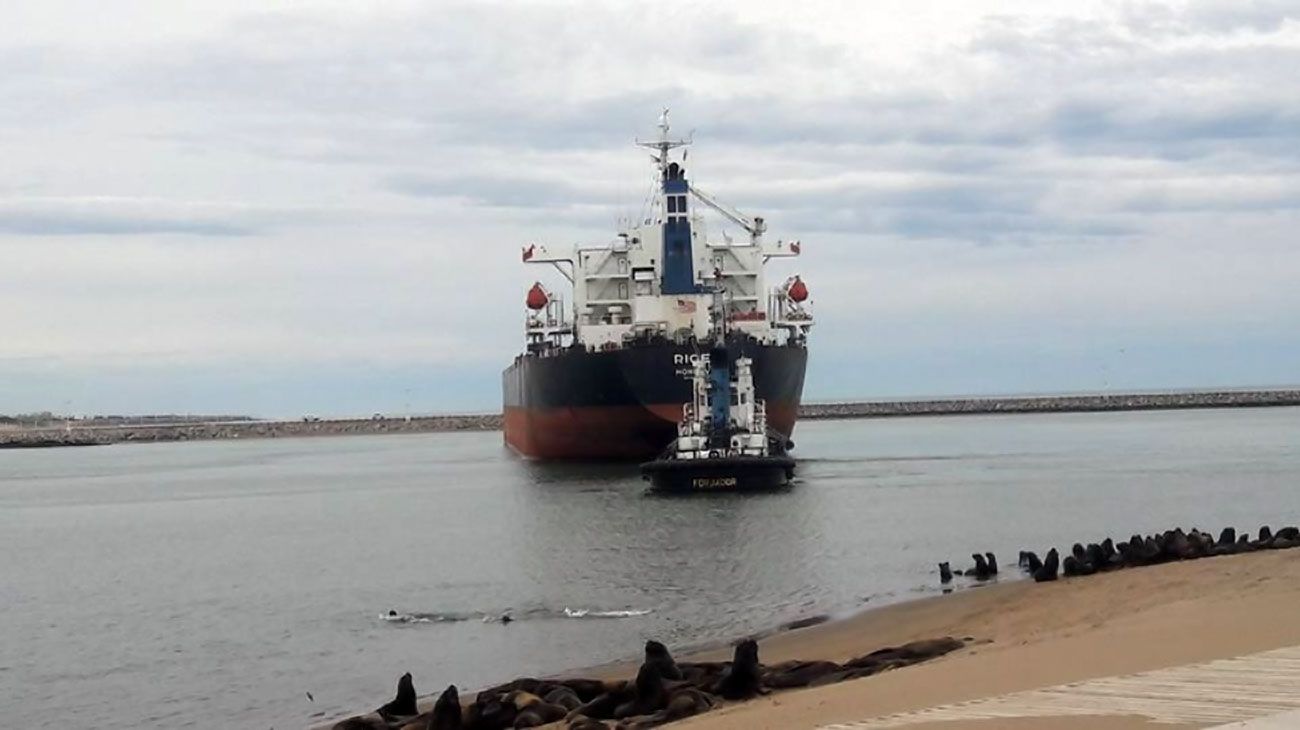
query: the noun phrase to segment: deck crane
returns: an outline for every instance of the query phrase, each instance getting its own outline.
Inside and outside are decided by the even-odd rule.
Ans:
[[[750,235],[752,245],[760,245],[762,236],[766,229],[766,224],[763,218],[758,216],[751,218],[722,203],[693,185],[689,185],[689,192],[698,200],[719,213],[734,223],[745,229]]]

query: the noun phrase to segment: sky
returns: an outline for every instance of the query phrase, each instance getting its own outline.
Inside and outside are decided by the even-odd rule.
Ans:
[[[604,244],[641,207],[653,170],[633,140],[650,136],[663,106],[679,132],[695,131],[687,170],[702,188],[768,223],[771,236],[802,241],[802,258],[770,264],[772,283],[798,272],[808,282],[818,322],[811,336],[805,400],[887,397],[1286,385],[1300,381],[1300,0],[1215,0],[1169,3],[1020,0],[609,2],[101,2],[20,0],[6,5],[0,51],[0,413],[48,410],[78,414],[176,412],[277,416],[492,411],[500,407],[500,373],[522,346],[523,297],[532,280],[559,281],[518,258],[525,244]]]

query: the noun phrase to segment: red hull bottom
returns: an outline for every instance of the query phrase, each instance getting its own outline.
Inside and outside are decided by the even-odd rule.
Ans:
[[[676,436],[676,424],[683,414],[680,403],[641,406],[613,406],[549,409],[545,410],[508,407],[504,409],[504,437],[507,445],[525,458],[551,460],[647,460],[658,456]],[[768,403],[767,408],[768,426],[789,436],[793,430],[797,416],[795,406]]]

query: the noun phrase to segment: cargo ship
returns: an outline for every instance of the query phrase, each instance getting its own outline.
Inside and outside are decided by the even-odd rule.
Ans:
[[[522,249],[523,262],[554,267],[571,286],[572,304],[537,281],[525,296],[525,349],[503,373],[504,442],[522,457],[540,460],[645,460],[660,454],[676,437],[684,405],[692,401],[695,364],[710,357],[747,358],[756,395],[767,404],[767,425],[788,440],[792,437],[803,389],[809,331],[813,324],[808,286],[797,274],[768,290],[762,269],[770,259],[797,257],[802,251],[799,240],[765,242],[766,222],[729,207],[689,182],[684,164],[690,139],[673,139],[666,110],[659,122],[657,139],[635,142],[651,151],[656,185],[644,212],[606,245],[557,249],[534,243]],[[719,228],[717,239],[710,237],[704,211],[712,211],[745,231],[736,241]],[[725,327],[719,330],[715,298],[720,296]]]

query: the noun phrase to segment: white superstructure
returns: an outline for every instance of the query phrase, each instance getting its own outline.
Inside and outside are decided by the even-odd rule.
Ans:
[[[763,236],[767,226],[761,217],[748,217],[726,206],[688,182],[681,162],[669,160],[673,151],[688,145],[690,141],[670,138],[666,109],[659,123],[659,139],[637,144],[651,149],[660,183],[650,202],[649,215],[619,233],[610,245],[559,250],[535,244],[523,248],[524,262],[553,264],[572,284],[572,310],[538,283],[529,294],[526,327],[529,351],[538,352],[575,343],[594,350],[614,349],[644,338],[661,337],[677,341],[706,338],[711,332],[710,306],[714,292],[720,290],[725,303],[726,329],[772,344],[802,344],[813,322],[804,283],[796,276],[768,290],[762,267],[771,258],[799,256],[801,247],[798,241],[765,242]],[[731,241],[719,230],[720,238],[710,240],[705,220],[694,203],[716,212],[747,232],[743,240]]]

